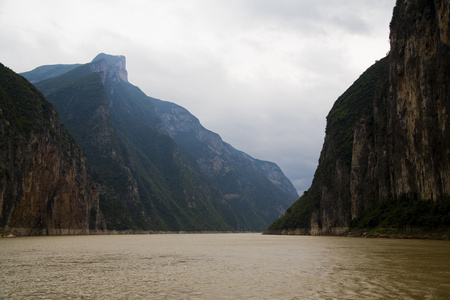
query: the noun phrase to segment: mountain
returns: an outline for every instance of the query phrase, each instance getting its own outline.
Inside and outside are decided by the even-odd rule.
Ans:
[[[56,77],[35,83],[53,104],[58,111],[64,124],[86,154],[88,164],[95,180],[100,184],[99,192],[100,208],[105,217],[108,230],[233,230],[224,220],[220,212],[227,211],[226,206],[215,202],[216,193],[189,164],[171,138],[158,132],[156,128],[159,122],[150,101],[139,89],[128,83],[124,57],[108,57],[107,61],[104,55],[99,55],[90,63]]]
[[[248,219],[254,220],[261,225],[282,215],[298,196],[296,191],[292,184],[284,175],[276,164],[255,159],[244,153],[235,149],[230,145],[222,141],[219,135],[204,128],[197,119],[185,109],[175,104],[169,102],[153,99],[155,110],[162,122],[164,129],[187,154],[193,164],[198,166],[201,171],[220,191],[234,211],[239,212],[243,220]]]
[[[107,227],[111,230],[263,230],[287,209],[299,197],[291,183],[275,164],[254,159],[223,142],[219,136],[203,128],[197,118],[178,105],[148,97],[137,87],[128,82],[125,57],[108,55],[101,53],[90,62],[53,77],[39,80],[39,68],[22,75],[36,79],[35,85],[57,109],[63,123],[85,153],[92,177],[99,183],[100,210],[105,217]]]
[[[350,229],[391,228],[405,229],[422,228],[433,230],[450,227],[450,129],[449,125],[450,97],[449,71],[450,67],[450,23],[449,2],[441,0],[428,1],[412,0],[399,0],[396,5],[390,27],[391,50],[387,56],[374,64],[336,101],[327,118],[326,136],[316,172],[310,189],[281,217],[268,228],[267,233],[298,234],[341,234]]]
[[[0,63],[0,229],[21,235],[64,234],[83,234],[100,232],[106,228],[99,207],[99,198],[95,183],[88,174],[84,155],[59,120],[58,115],[54,108],[32,84]]]

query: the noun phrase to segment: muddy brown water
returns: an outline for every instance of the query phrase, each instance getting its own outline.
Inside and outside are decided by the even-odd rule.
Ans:
[[[6,299],[450,299],[450,241],[375,239],[332,237],[291,236],[274,236],[241,233],[237,234],[180,234],[26,237],[11,239],[0,239],[0,299]]]

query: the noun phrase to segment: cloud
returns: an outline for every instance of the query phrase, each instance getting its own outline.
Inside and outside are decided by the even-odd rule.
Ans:
[[[174,102],[186,108],[198,118],[205,127],[221,135],[225,141],[256,158],[270,160],[278,164],[300,192],[308,188],[315,170],[324,138],[325,119],[334,102],[356,79],[366,69],[389,50],[388,29],[395,0],[320,0],[316,1],[268,0],[186,0],[149,1],[139,0],[123,1],[89,0],[67,1],[45,0],[36,1],[16,0],[1,0],[0,5],[0,55],[3,63],[17,72],[23,72],[45,64],[90,62],[99,52],[126,55],[130,82],[138,86],[149,96]]]

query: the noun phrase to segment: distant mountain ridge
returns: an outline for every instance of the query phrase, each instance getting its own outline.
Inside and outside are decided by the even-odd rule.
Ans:
[[[53,104],[58,111],[64,124],[86,154],[87,162],[95,180],[100,183],[99,190],[100,208],[105,217],[107,229],[124,230],[242,230],[261,231],[286,210],[298,197],[292,184],[275,164],[254,159],[223,142],[219,136],[203,128],[195,117],[180,106],[146,96],[141,90],[128,82],[125,57],[108,55],[101,53],[90,63],[78,66],[66,72],[50,78],[46,75],[39,78],[40,67],[22,75],[34,79],[37,87]]]
[[[283,213],[290,202],[298,197],[297,193],[291,182],[285,177],[279,167],[275,163],[257,160],[242,152],[235,149],[230,145],[222,141],[219,135],[204,128],[196,118],[183,108],[172,103],[154,99],[153,102],[166,132],[176,141],[179,146],[186,150],[203,172],[222,193],[231,206],[242,212],[248,215],[254,214],[256,219],[258,213],[253,207],[260,207],[267,220]],[[244,203],[251,206],[245,208]],[[276,187],[280,190],[275,190],[272,186]]]
[[[62,74],[74,69],[81,65],[79,64],[72,64],[68,65],[62,64],[57,64],[59,65],[54,65],[42,66],[35,69],[29,72],[22,73],[21,75],[23,76],[32,83],[50,78],[55,77]]]

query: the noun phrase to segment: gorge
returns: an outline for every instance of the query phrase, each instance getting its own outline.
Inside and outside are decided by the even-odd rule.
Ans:
[[[3,229],[21,235],[47,234],[104,233],[112,231],[140,232],[145,231],[262,231],[294,202],[298,195],[292,184],[275,163],[255,159],[224,142],[219,135],[204,128],[196,117],[176,104],[148,97],[137,87],[128,82],[125,57],[109,55],[101,53],[88,64],[42,66],[24,74],[39,90],[18,75],[4,67],[5,78],[2,83],[2,141],[4,141],[1,180],[2,213],[1,225]],[[68,162],[60,157],[68,146],[68,157],[77,156]],[[25,150],[16,152],[17,144]],[[19,84],[14,86],[9,77]],[[61,145],[63,140],[71,143]],[[27,135],[19,135],[23,130]]]

